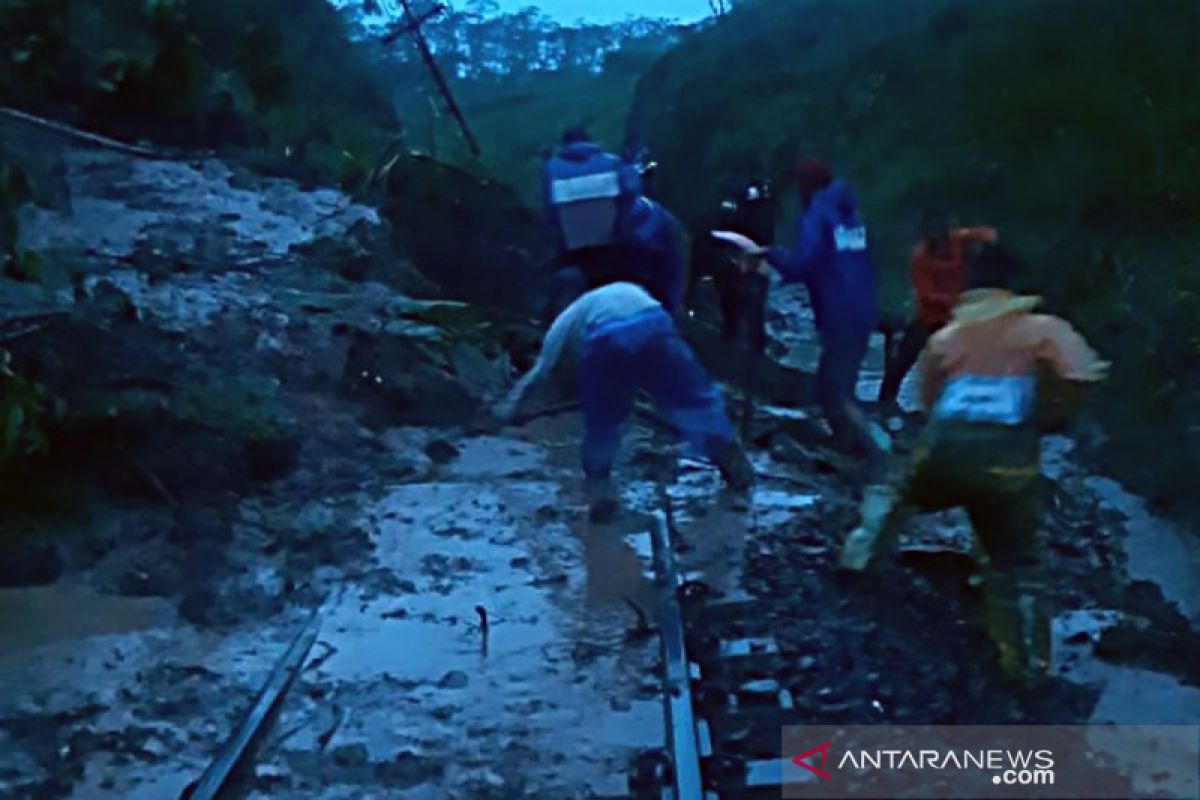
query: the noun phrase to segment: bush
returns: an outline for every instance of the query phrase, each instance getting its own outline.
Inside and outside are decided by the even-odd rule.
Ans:
[[[397,122],[386,93],[358,47],[352,44],[342,15],[324,0],[49,0],[0,0],[0,44],[10,61],[0,73],[0,102],[110,135],[189,147],[258,145],[278,154],[302,148],[317,178],[332,182],[340,176],[345,147],[364,153],[392,132]],[[314,130],[326,129],[331,148],[309,148]]]

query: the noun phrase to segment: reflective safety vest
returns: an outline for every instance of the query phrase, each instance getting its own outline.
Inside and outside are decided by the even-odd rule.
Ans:
[[[580,143],[563,148],[551,157],[546,166],[546,199],[549,215],[558,230],[562,251],[569,252],[615,244],[621,239],[621,217],[640,194],[640,182],[636,168],[592,143]]]
[[[962,375],[947,382],[932,412],[934,418],[980,423],[987,423],[1011,426],[1020,426],[1031,420],[1036,396],[1036,382],[1033,376],[1004,376]]]

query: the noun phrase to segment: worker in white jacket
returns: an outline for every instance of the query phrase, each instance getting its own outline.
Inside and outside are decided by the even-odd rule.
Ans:
[[[578,392],[586,424],[582,452],[583,469],[588,482],[594,521],[608,519],[618,510],[610,475],[624,428],[631,415],[638,390],[645,391],[655,401],[660,413],[698,450],[713,461],[732,490],[747,491],[754,473],[728,419],[719,389],[712,383],[662,306],[638,285],[621,281],[585,293],[559,315],[548,332],[537,365],[520,381],[498,411],[501,418],[511,420],[560,402]]]

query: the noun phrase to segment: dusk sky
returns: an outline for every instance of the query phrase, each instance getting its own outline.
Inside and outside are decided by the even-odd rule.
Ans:
[[[709,14],[710,10],[707,0],[535,0],[500,0],[499,5],[506,10],[515,10],[532,5],[540,7],[545,13],[561,22],[571,22],[583,18],[589,21],[606,22],[620,20],[630,15],[673,18],[689,21],[697,20]]]

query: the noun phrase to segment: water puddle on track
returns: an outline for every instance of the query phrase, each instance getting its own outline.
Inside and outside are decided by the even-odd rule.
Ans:
[[[441,796],[465,796],[481,786],[523,797],[526,790],[573,796],[623,794],[629,761],[638,748],[660,745],[662,709],[657,694],[656,639],[631,635],[636,618],[626,598],[653,613],[653,594],[637,553],[624,539],[637,531],[594,528],[576,519],[582,498],[551,476],[530,480],[529,472],[549,473],[542,450],[527,443],[496,438],[471,440],[439,482],[397,486],[367,514],[379,562],[403,582],[400,593],[353,588],[329,609],[321,642],[333,652],[312,678],[347,696],[376,695],[378,704],[357,703],[330,746],[364,745],[373,761],[385,761],[401,751],[435,757],[446,767],[436,782]],[[314,745],[305,733],[288,745],[300,749]],[[486,635],[477,608],[487,613]],[[413,787],[414,798],[431,787]]]

